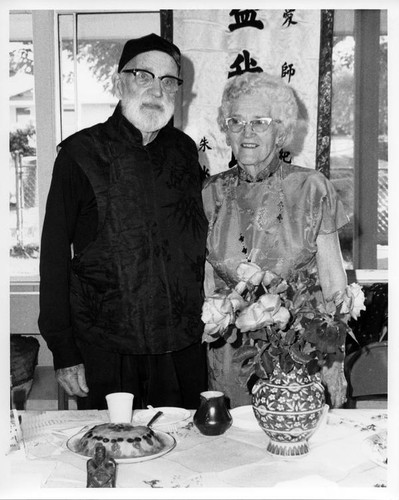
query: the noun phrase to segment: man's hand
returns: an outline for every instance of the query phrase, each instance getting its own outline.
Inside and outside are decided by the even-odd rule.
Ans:
[[[57,381],[64,389],[70,396],[86,397],[89,391],[88,387],[86,383],[85,373],[85,369],[83,364],[80,364],[73,366],[56,370],[55,374]]]

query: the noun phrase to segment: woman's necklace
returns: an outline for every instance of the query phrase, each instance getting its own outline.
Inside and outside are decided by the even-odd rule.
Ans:
[[[277,194],[278,198],[274,197],[272,192],[269,193],[269,206],[259,207],[256,209],[250,225],[254,226],[254,230],[263,230],[268,229],[276,224],[280,226],[284,218],[284,199],[282,169],[282,162],[280,161],[278,168],[278,186],[276,194]],[[247,261],[251,262],[252,250],[248,255],[248,247],[243,232],[240,232],[239,239],[241,246],[241,252],[247,257]],[[272,213],[277,212],[276,216]],[[274,206],[270,206],[271,202]]]
[[[282,163],[281,161],[278,169],[279,171],[279,195],[278,208],[279,212],[276,218],[280,224],[283,220],[284,200],[284,194],[282,184],[283,181],[282,176]]]

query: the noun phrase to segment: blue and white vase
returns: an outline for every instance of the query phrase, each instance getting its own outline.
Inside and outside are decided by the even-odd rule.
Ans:
[[[280,367],[276,366],[273,373],[268,380],[260,379],[254,386],[252,392],[252,405],[255,416],[260,426],[270,439],[266,450],[273,455],[289,457],[305,455],[309,452],[308,438],[316,431],[325,407],[325,395],[319,374],[309,375],[305,367],[295,368],[288,374],[281,371]]]

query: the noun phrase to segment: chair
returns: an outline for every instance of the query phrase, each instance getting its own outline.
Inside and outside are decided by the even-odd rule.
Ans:
[[[31,336],[16,335],[11,335],[10,342],[10,375],[11,407],[20,410],[25,410],[26,402],[32,387],[35,368],[38,362],[39,342],[35,337]]]
[[[69,399],[68,395],[64,389],[58,384],[57,391],[58,389],[58,395],[57,393],[58,399],[58,410],[68,410],[69,408]]]
[[[33,381],[33,385],[26,403],[26,410],[69,410],[69,397],[62,387],[57,382],[55,376],[54,368],[51,366],[36,366]],[[76,406],[73,403],[72,406]]]
[[[382,342],[373,342],[352,353],[345,358],[345,374],[348,382],[347,403],[347,408],[358,408],[362,407],[375,408],[386,408],[387,404],[388,384],[388,341]]]

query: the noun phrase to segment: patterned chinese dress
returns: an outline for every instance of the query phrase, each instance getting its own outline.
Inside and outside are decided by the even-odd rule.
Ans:
[[[316,270],[317,236],[336,231],[348,222],[341,203],[331,182],[322,174],[312,169],[286,164],[275,158],[269,166],[253,178],[238,166],[208,178],[205,182],[203,190],[203,200],[208,223],[207,247],[208,251],[205,290],[208,297],[216,290],[225,290],[229,293],[239,281],[236,271],[238,264],[248,260],[283,277],[293,270],[307,269]],[[245,388],[240,387],[232,370],[231,359],[235,347],[217,342],[210,345],[208,352],[210,388],[223,391],[230,400],[231,407],[250,403],[250,396]]]

